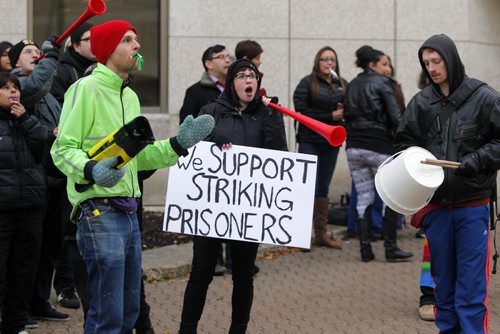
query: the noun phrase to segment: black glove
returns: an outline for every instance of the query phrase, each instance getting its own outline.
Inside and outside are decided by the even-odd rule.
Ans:
[[[212,142],[213,142],[221,149],[224,144],[230,144],[231,142],[226,136],[218,134],[214,134],[212,137]]]
[[[57,44],[56,41],[58,37],[59,36],[53,35],[43,42],[42,47],[41,45],[41,50],[45,55],[45,57],[51,57],[57,59],[59,58],[59,53],[60,45]]]
[[[456,174],[462,176],[469,177],[474,176],[478,174],[480,170],[480,161],[479,156],[477,152],[473,152],[463,157],[457,170],[456,169]]]

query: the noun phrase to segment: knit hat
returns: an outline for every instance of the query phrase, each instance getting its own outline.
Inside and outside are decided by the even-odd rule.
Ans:
[[[237,105],[239,104],[238,100],[239,100],[233,84],[235,75],[239,72],[243,70],[248,69],[252,70],[256,74],[257,80],[257,93],[260,88],[261,80],[260,73],[256,66],[248,60],[244,59],[239,59],[241,60],[237,60],[230,65],[227,71],[226,79],[225,84],[225,89],[223,93],[227,95],[233,104]],[[255,94],[254,101],[260,98],[259,94]]]
[[[39,48],[38,45],[31,40],[27,39],[23,39],[23,40],[11,47],[10,51],[9,52],[9,57],[11,65],[14,69],[21,53],[24,48],[25,47],[29,45],[33,45]]]
[[[5,51],[6,50],[12,47],[13,46],[12,43],[11,43],[7,41],[3,41],[1,42],[0,43],[0,54],[3,54]]]
[[[90,23],[86,22],[85,22],[82,24],[76,29],[72,32],[70,36],[71,38],[71,43],[73,44],[77,43],[81,41],[81,37],[85,32],[90,30],[94,25]]]
[[[113,20],[93,27],[90,29],[91,33],[91,51],[96,57],[99,63],[105,64],[108,59],[124,35],[129,30],[136,32],[136,28],[127,22],[122,20]]]
[[[226,79],[226,87],[234,80],[234,76],[243,69],[247,68],[251,70],[256,73],[258,84],[259,89],[260,87],[260,81],[261,83],[260,73],[256,66],[251,62],[249,60],[243,59],[239,59],[231,64],[228,69]]]

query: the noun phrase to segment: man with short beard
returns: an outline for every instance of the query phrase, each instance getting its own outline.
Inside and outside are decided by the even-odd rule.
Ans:
[[[441,333],[488,333],[487,285],[489,277],[489,239],[490,199],[500,164],[500,96],[494,89],[480,81],[467,76],[454,42],[446,34],[433,35],[423,43],[418,52],[419,61],[423,71],[431,83],[413,97],[401,119],[394,141],[400,151],[414,145],[423,147],[440,159],[460,162],[458,169],[446,169],[444,181],[434,194],[429,204],[414,215],[420,217],[423,229],[427,238],[431,257],[431,271],[435,284],[435,322]],[[414,221],[412,225],[419,225]]]

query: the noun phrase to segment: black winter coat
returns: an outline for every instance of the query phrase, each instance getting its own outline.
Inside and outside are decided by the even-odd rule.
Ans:
[[[293,98],[295,110],[296,111],[306,116],[329,125],[333,125],[337,126],[343,123],[340,121],[334,121],[332,117],[332,112],[337,109],[337,104],[344,102],[344,91],[339,82],[329,83],[321,77],[317,76],[319,87],[317,94],[312,94],[311,83],[311,74],[301,80],[294,91]],[[327,140],[322,136],[301,123],[299,123],[297,135],[297,142],[303,142],[324,144],[329,145]],[[344,86],[347,86],[347,82],[343,79],[340,79],[344,82]]]
[[[344,117],[346,125],[347,137],[346,148],[358,148],[365,149],[385,154],[393,154],[394,149],[392,143],[394,134],[398,126],[401,114],[395,95],[392,80],[384,75],[378,74],[371,70],[365,70],[349,83],[346,92]]]
[[[213,82],[207,73],[208,72],[204,72],[200,81],[189,87],[186,91],[183,103],[179,113],[179,124],[181,124],[188,115],[192,115],[193,117],[197,117],[201,109],[209,102],[218,98],[221,92]]]
[[[466,78],[447,98],[440,93],[435,85],[430,85],[413,97],[404,114],[396,134],[395,142],[399,151],[412,146],[419,146],[428,150],[439,159],[455,161],[461,161],[463,157],[474,152],[478,154],[481,167],[480,173],[472,177],[463,177],[456,174],[454,170],[445,169],[445,180],[435,193],[431,202],[444,205],[457,203],[489,197],[496,178],[497,171],[500,167],[500,95],[491,88],[478,80]],[[449,112],[449,116],[443,119],[443,112]]]
[[[69,87],[80,78],[84,75],[86,69],[96,62],[86,58],[75,52],[73,47],[69,47],[62,57],[58,66],[51,89],[51,93],[60,104],[62,105],[64,101],[64,95]]]
[[[233,106],[224,92],[219,98],[202,108],[200,115],[205,114],[213,115],[215,122],[214,129],[211,134],[206,140],[213,141],[214,136],[223,136],[230,140],[232,144],[252,147],[288,151],[287,145],[283,117],[279,112],[271,108],[265,106],[261,101],[255,100],[241,113]]]
[[[45,204],[46,187],[46,183],[43,169],[41,165],[42,154],[46,139],[47,134],[46,129],[35,117],[27,113],[27,112],[17,119],[12,118],[9,111],[0,109],[0,211],[20,210],[41,207]]]

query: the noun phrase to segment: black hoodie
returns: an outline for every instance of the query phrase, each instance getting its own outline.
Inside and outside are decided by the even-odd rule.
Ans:
[[[86,69],[96,62],[86,58],[76,52],[72,46],[67,49],[67,50],[62,57],[55,76],[51,90],[52,95],[56,98],[61,105],[64,103],[64,95],[69,87],[80,78],[84,75]]]
[[[500,95],[493,89],[481,81],[467,77],[454,43],[446,35],[435,35],[428,39],[419,50],[419,59],[425,74],[429,76],[422,61],[422,51],[426,48],[431,48],[439,53],[444,60],[448,71],[448,79],[450,92],[448,96],[443,96],[437,85],[431,85],[423,89],[413,97],[401,119],[395,138],[395,143],[398,151],[413,146],[423,147],[435,155],[437,159],[461,162],[465,157],[472,158],[479,166],[479,171],[473,175],[467,176],[458,175],[453,169],[445,169],[445,180],[434,194],[431,202],[446,205],[484,199],[491,195],[492,186],[495,182],[497,171],[500,167]]]
[[[465,78],[465,69],[459,55],[455,43],[446,35],[442,34],[438,34],[430,37],[423,43],[418,52],[418,55],[421,66],[425,74],[429,80],[435,87],[440,92],[439,86],[433,83],[432,79],[430,76],[422,59],[423,50],[428,48],[434,50],[440,54],[446,65],[448,77],[449,89],[449,95],[454,92],[457,87],[462,83]]]

